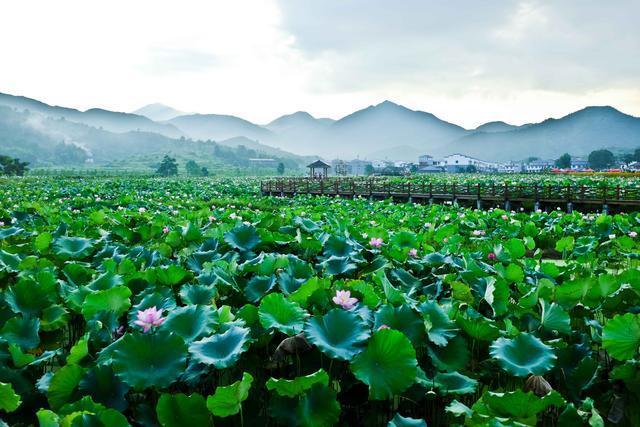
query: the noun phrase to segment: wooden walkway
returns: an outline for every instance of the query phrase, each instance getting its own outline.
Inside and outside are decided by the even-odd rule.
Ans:
[[[533,184],[529,185],[464,183],[418,183],[407,181],[394,183],[389,181],[366,179],[329,179],[298,178],[294,179],[273,179],[260,182],[262,195],[289,196],[301,194],[320,195],[338,197],[366,197],[372,199],[390,199],[420,203],[448,202],[474,205],[479,208],[498,205],[510,210],[517,206],[525,206],[535,209],[563,206],[569,211],[575,209],[629,211],[640,210],[640,188],[628,188],[604,186]]]

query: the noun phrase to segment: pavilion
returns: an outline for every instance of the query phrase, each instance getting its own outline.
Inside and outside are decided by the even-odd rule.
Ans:
[[[328,164],[320,160],[318,160],[306,166],[309,168],[309,176],[312,178],[327,178],[328,174],[328,169],[332,167]],[[319,172],[315,172],[319,170]]]

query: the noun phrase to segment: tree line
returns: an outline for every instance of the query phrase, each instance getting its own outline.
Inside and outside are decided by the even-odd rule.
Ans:
[[[4,155],[0,155],[0,175],[23,176],[27,172],[29,163],[28,162],[24,162],[17,158],[12,158],[9,156]]]
[[[607,169],[616,165],[616,162],[628,164],[634,162],[640,162],[640,147],[631,153],[627,153],[617,158],[611,151],[604,149],[592,151],[588,156],[587,161],[590,168],[597,170]],[[570,168],[572,163],[572,158],[569,153],[565,153],[555,161],[555,166],[564,169]]]

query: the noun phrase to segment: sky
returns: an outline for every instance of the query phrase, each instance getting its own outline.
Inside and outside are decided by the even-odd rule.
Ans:
[[[413,109],[431,112],[441,118],[469,128],[497,119],[516,124],[541,121],[549,117],[559,117],[589,105],[611,105],[626,113],[640,117],[640,0],[491,1],[377,0],[136,0],[99,2],[83,0],[24,0],[0,2],[0,92],[31,97],[48,103],[82,109],[97,107],[128,112],[157,101],[187,112],[233,114],[263,125],[279,116],[304,109],[315,116],[337,118],[387,99]]]

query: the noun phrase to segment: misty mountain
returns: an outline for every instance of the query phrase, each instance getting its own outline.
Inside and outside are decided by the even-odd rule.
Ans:
[[[48,105],[34,99],[0,94],[0,106],[7,105],[18,112],[28,111],[35,113],[27,120],[30,128],[25,128],[11,135],[24,135],[24,140],[34,142],[35,138],[31,131],[39,132],[57,143],[77,140],[77,124],[100,131],[126,135],[119,138],[105,134],[105,141],[113,142],[115,151],[126,158],[126,144],[130,144],[130,149],[138,153],[148,150],[156,153],[180,140],[218,141],[221,146],[237,148],[241,146],[268,156],[306,161],[301,156],[319,155],[328,160],[340,158],[382,159],[416,161],[419,154],[430,154],[436,157],[458,152],[490,161],[520,160],[531,156],[554,159],[565,152],[575,155],[585,156],[595,149],[607,148],[616,151],[628,151],[640,147],[640,119],[623,113],[611,107],[588,107],[558,119],[548,119],[543,122],[518,126],[499,121],[486,123],[473,130],[468,130],[443,120],[428,112],[416,111],[388,101],[359,110],[336,121],[329,119],[319,119],[303,111],[279,117],[263,127],[235,116],[208,114],[191,114],[178,116],[164,122],[156,122],[142,115],[114,112],[98,109],[84,111]],[[180,112],[160,104],[153,104],[137,111],[171,115]],[[91,142],[97,137],[94,131],[85,129],[79,135]],[[89,143],[81,141],[76,145],[105,151],[108,144],[103,141],[99,147],[89,147]],[[28,153],[27,142],[22,149],[14,145],[14,150]]]
[[[502,132],[514,130],[518,128],[518,126],[509,124],[502,121],[492,121],[494,122],[489,122],[481,125],[474,129],[477,132]]]
[[[37,112],[52,118],[61,118],[114,132],[144,131],[160,134],[171,137],[180,137],[183,133],[172,125],[161,123],[157,123],[146,117],[134,114],[118,112],[95,108],[84,111],[80,111],[75,109],[49,105],[33,99],[0,93],[0,105],[7,106],[21,111],[26,110]]]
[[[603,148],[628,151],[640,147],[640,119],[623,113],[612,107],[588,107],[558,119],[548,119],[540,123],[533,124],[510,131],[489,133],[475,132],[459,139],[449,146],[450,152],[459,152],[487,160],[504,161],[535,156],[543,158],[556,158],[566,152],[576,155],[587,156],[591,151]]]
[[[163,155],[168,154],[185,159],[192,159],[204,164],[221,164],[240,167],[249,167],[249,158],[262,157],[270,157],[284,162],[289,169],[296,168],[307,160],[278,150],[267,153],[250,147],[228,146],[210,141],[206,142],[184,138],[176,139],[149,132],[136,131],[117,133],[61,118],[55,118],[30,110],[17,110],[0,105],[0,153],[28,161],[34,166],[81,166],[89,164],[96,166],[102,166],[115,163],[125,165],[134,162],[148,166],[161,159]]]
[[[273,144],[290,151],[295,151],[310,154],[320,153],[322,150],[317,149],[317,143],[329,137],[325,133],[335,121],[327,118],[316,118],[304,111],[299,111],[292,114],[282,116],[274,120],[265,126],[273,133],[268,140]]]
[[[251,149],[269,156],[280,158],[295,158],[300,160],[306,164],[318,159],[318,156],[300,156],[294,155],[290,152],[286,151],[263,144],[245,137],[234,137],[226,140],[218,141],[216,142],[220,145],[228,147],[237,148],[243,146],[248,149]]]
[[[132,112],[134,114],[144,116],[154,121],[160,122],[169,120],[179,116],[187,114],[181,111],[175,109],[169,106],[159,103],[155,103],[147,105]]]
[[[222,140],[242,136],[252,139],[263,140],[268,139],[272,136],[272,132],[265,128],[240,118],[229,115],[205,114],[193,114],[191,115],[185,115],[174,118],[166,122],[182,130],[185,135],[195,139],[208,140]]]
[[[354,157],[359,154],[361,158],[370,156],[374,152],[393,149],[399,146],[408,146],[436,154],[444,153],[448,143],[465,135],[468,131],[459,126],[440,119],[434,115],[423,111],[415,111],[389,101],[357,111],[337,121],[330,127],[327,140],[323,144],[324,152],[331,151],[346,156]],[[398,153],[398,159],[402,159],[403,153]]]

